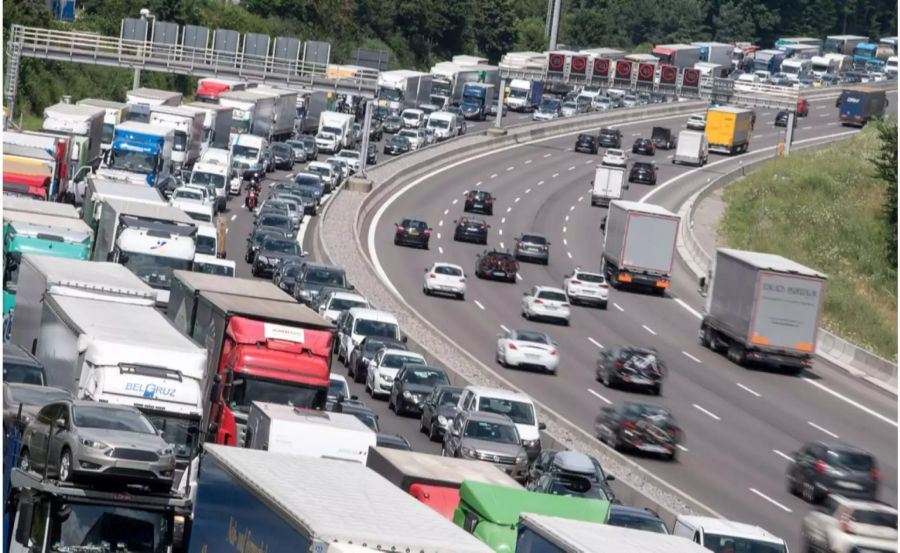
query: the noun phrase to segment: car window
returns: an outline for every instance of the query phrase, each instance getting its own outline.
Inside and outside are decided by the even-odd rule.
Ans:
[[[836,451],[832,450],[827,452],[826,462],[831,465],[842,467],[850,470],[863,472],[872,470],[874,467],[874,460],[870,455],[863,453],[844,451]]]
[[[462,276],[462,272],[459,268],[442,265],[434,267],[434,271],[436,274],[452,276]]]
[[[575,279],[579,280],[584,282],[591,283],[601,284],[606,282],[603,275],[588,273],[575,273]]]
[[[340,270],[324,268],[309,268],[304,277],[305,282],[339,287],[344,287],[345,283],[344,272]]]
[[[629,513],[611,513],[607,524],[613,526],[624,527],[633,529],[665,534],[668,533],[664,522],[658,519],[646,516],[642,516]]]
[[[379,321],[367,319],[360,319],[355,322],[354,329],[355,334],[366,336],[381,336],[395,339],[399,339],[399,328],[395,323]]]
[[[515,444],[519,443],[519,437],[517,432],[515,426],[511,425],[484,421],[468,421],[465,428],[463,435],[469,438],[509,444]]]
[[[533,235],[529,235],[525,234],[527,235],[523,235],[521,241],[525,243],[543,245],[547,243],[546,239],[542,236]]]
[[[329,310],[340,311],[344,311],[356,307],[366,307],[369,305],[364,301],[345,298],[334,298],[331,302],[328,308]]]
[[[55,417],[61,407],[61,404],[52,404],[44,407],[38,412],[37,417],[37,422],[48,425],[52,423],[55,419]]]
[[[406,364],[424,364],[424,360],[420,357],[416,356],[395,354],[389,354],[384,356],[381,361],[380,366],[388,368],[401,368]]]
[[[567,299],[566,295],[563,293],[552,291],[545,291],[538,292],[538,298],[553,301],[565,302]]]
[[[404,220],[402,226],[409,229],[415,229],[420,231],[424,230],[428,227],[424,222],[420,221],[410,220]]]
[[[153,425],[140,413],[124,409],[113,409],[79,405],[73,408],[75,426],[82,428],[92,428],[133,432],[148,434],[156,433]]]
[[[852,515],[854,520],[858,523],[897,529],[898,521],[898,517],[897,513],[892,513],[883,511],[865,510],[858,509],[853,511]]]
[[[462,392],[458,390],[443,390],[438,397],[436,403],[439,405],[457,405],[459,401]]]
[[[489,412],[509,416],[516,424],[533,425],[535,420],[533,405],[519,401],[484,397],[479,400],[478,410],[484,412]]]
[[[515,340],[521,341],[537,343],[544,344],[549,344],[550,342],[549,337],[545,334],[538,332],[531,331],[525,330],[521,330],[516,332]]]
[[[288,254],[299,255],[299,245],[294,241],[279,239],[268,239],[263,242],[262,249],[268,252],[275,252]]]
[[[411,384],[416,384],[428,386],[435,386],[449,383],[447,376],[444,372],[430,369],[407,369],[402,380]]]
[[[10,387],[12,399],[15,403],[21,403],[27,405],[42,405],[56,400],[65,399],[72,396],[69,392],[61,390],[52,390],[45,388],[34,388],[14,387]]]
[[[330,397],[342,397],[346,399],[350,398],[349,390],[346,382],[338,380],[329,380],[329,387],[327,395]]]

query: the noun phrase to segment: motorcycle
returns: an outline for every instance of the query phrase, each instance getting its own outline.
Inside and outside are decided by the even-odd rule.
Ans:
[[[258,203],[258,199],[257,192],[254,188],[250,188],[247,193],[245,200],[245,205],[248,209],[252,210],[256,209]]]

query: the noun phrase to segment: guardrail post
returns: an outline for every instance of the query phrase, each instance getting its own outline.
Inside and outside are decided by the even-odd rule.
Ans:
[[[796,118],[797,116],[795,111],[791,110],[792,111],[788,111],[788,119],[787,123],[786,136],[784,144],[784,155],[786,156],[790,155],[792,142],[793,142],[794,130],[794,126],[796,123]]]
[[[502,128],[503,102],[506,86],[508,86],[508,81],[501,78],[499,82],[498,87],[497,114],[495,120],[495,128]]]
[[[373,101],[366,101],[363,127],[362,132],[362,139],[359,158],[360,164],[360,176],[364,178],[367,177],[367,172],[366,168],[367,160],[367,153],[369,142],[369,137],[373,107]]]

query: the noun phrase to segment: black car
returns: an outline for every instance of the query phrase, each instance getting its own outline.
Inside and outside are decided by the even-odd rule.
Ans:
[[[454,241],[460,241],[473,242],[481,244],[487,244],[488,240],[488,230],[490,227],[484,220],[471,217],[462,217],[454,221],[455,226],[454,237]]]
[[[431,441],[440,441],[449,424],[458,413],[457,405],[463,388],[446,385],[436,386],[424,402],[420,422],[420,431],[426,433]]]
[[[343,401],[333,402],[329,407],[332,412],[354,415],[375,433],[380,432],[380,425],[379,416],[369,408],[360,402],[356,401],[349,401],[345,400]]]
[[[302,142],[305,148],[307,161],[314,161],[318,159],[318,148],[315,141],[315,137],[311,135],[302,135],[297,138],[298,141]]]
[[[425,222],[413,219],[403,219],[400,223],[395,226],[394,245],[406,245],[420,247],[427,250],[429,246],[430,235],[432,230]]]
[[[367,147],[367,154],[366,161],[367,165],[373,165],[377,163],[377,153],[376,144],[370,143]]]
[[[389,155],[398,155],[409,152],[411,146],[409,140],[403,136],[393,135],[385,143],[383,150],[384,154]]]
[[[652,394],[657,395],[661,393],[662,381],[666,373],[666,368],[664,363],[653,349],[630,346],[617,346],[600,352],[596,367],[596,379],[608,387],[617,385],[641,387],[649,389]]]
[[[45,372],[42,363],[33,355],[18,345],[8,342],[3,345],[3,382],[8,383],[18,383],[38,385],[46,385]]]
[[[601,128],[599,133],[598,140],[601,147],[621,149],[622,139],[622,134],[619,129]]]
[[[276,270],[273,276],[273,283],[288,294],[293,295],[297,277],[300,273],[301,261],[300,260],[287,260],[281,263]]]
[[[285,143],[274,143],[271,148],[274,159],[274,167],[277,169],[283,169],[288,170],[292,169],[295,163],[295,156],[293,148],[289,145]]]
[[[325,185],[323,181],[322,176],[317,173],[306,171],[295,174],[293,181],[298,188],[298,190],[302,190],[304,187],[308,187],[316,191],[317,199],[317,204],[321,204],[321,198],[325,193]]]
[[[383,125],[383,131],[391,134],[399,132],[403,127],[403,122],[401,118],[397,115],[392,115],[385,118]]]
[[[589,134],[583,133],[578,136],[575,146],[575,151],[588,153],[597,154],[599,149],[599,137]]]
[[[398,373],[394,380],[390,394],[388,407],[399,416],[407,414],[421,414],[425,400],[429,397],[436,386],[449,385],[449,379],[445,371],[440,368],[418,365],[406,365]]]
[[[653,127],[651,135],[651,140],[656,148],[668,150],[675,148],[677,145],[677,139],[674,133],[669,128],[659,127]]]
[[[644,184],[655,185],[657,182],[657,168],[655,164],[651,162],[634,162],[629,172],[629,182],[635,182]]]
[[[678,446],[683,440],[683,434],[678,424],[668,409],[661,406],[626,401],[614,406],[604,407],[596,418],[594,426],[595,435],[601,440],[617,450],[631,449],[650,454],[660,454],[671,460],[677,459]]]
[[[299,275],[297,276],[293,295],[299,302],[310,306],[314,305],[321,290],[326,287],[332,289],[340,288],[348,291],[354,289],[353,285],[348,282],[345,270],[340,267],[307,261],[302,264]]]
[[[644,138],[639,138],[635,140],[632,149],[632,153],[644,155],[655,155],[655,147],[652,140]]]
[[[370,122],[369,136],[369,140],[377,142],[383,139],[384,131],[384,125],[381,119],[373,117]]]
[[[815,441],[806,443],[798,450],[792,453],[793,462],[788,464],[786,477],[788,491],[804,498],[807,502],[816,503],[831,493],[851,498],[866,499],[876,499],[881,476],[875,457],[868,451],[846,443],[836,442]]]
[[[262,242],[253,262],[251,270],[254,276],[272,277],[281,263],[291,258],[300,260],[301,254],[300,247],[295,240],[284,238],[268,238]]]
[[[598,488],[603,496],[597,498],[619,502],[609,484],[616,478],[605,473],[598,459],[581,452],[566,450],[544,450],[537,456],[529,467],[526,479],[529,489],[543,479],[547,482],[546,475],[576,475],[589,480],[593,487]],[[548,481],[553,482],[552,477]]]
[[[289,216],[270,212],[262,212],[256,222],[257,228],[267,228],[283,232],[286,237],[293,237],[294,229],[293,224]]]
[[[394,434],[378,433],[376,437],[376,446],[385,448],[402,450],[407,451],[412,451],[412,448],[409,442],[402,436],[398,434]]]
[[[285,238],[285,233],[271,229],[256,229],[247,240],[247,247],[245,255],[245,262],[252,264],[263,241],[268,239]]]
[[[477,256],[475,273],[476,277],[483,279],[502,279],[514,283],[516,282],[519,265],[515,257],[507,251],[490,250],[486,250]]]
[[[465,195],[464,212],[482,213],[488,215],[492,215],[494,202],[495,199],[490,192],[479,190],[473,190],[467,192]]]
[[[392,349],[407,350],[408,348],[406,344],[400,341],[380,336],[366,336],[353,351],[347,364],[348,370],[348,375],[354,382],[359,383],[365,382],[367,375],[368,364],[381,349]]]
[[[774,124],[777,127],[782,127],[787,128],[789,119],[790,119],[788,111],[779,111],[776,116]],[[793,127],[796,128],[797,124],[797,117],[794,117],[793,123]]]
[[[299,196],[305,200],[304,207],[305,215],[316,216],[318,213],[318,204],[320,200],[320,196],[317,189],[307,186],[297,186],[292,193]]]
[[[648,508],[640,508],[618,504],[610,505],[609,517],[606,523],[611,526],[621,527],[650,532],[664,534],[669,534],[666,524],[656,512]]]

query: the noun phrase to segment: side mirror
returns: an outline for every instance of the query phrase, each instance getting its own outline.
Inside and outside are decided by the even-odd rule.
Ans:
[[[66,429],[67,425],[65,419],[63,418],[59,418],[54,421],[54,425],[58,430],[62,430]]]
[[[358,400],[358,396],[356,395],[351,395],[350,398],[352,400]]]
[[[543,431],[544,430],[547,428],[545,423],[543,422],[539,422],[538,425],[538,429]]]
[[[607,474],[606,477],[606,481],[611,482],[616,480],[615,476],[611,474]]]
[[[530,295],[528,294],[530,293],[526,291],[521,295],[526,296]]]
[[[351,284],[348,284],[348,289],[351,290],[355,290],[355,286]]]
[[[409,341],[408,340],[407,336],[402,336],[401,338],[401,342],[405,344]]]
[[[217,374],[213,377],[213,382],[210,388],[209,397],[209,402],[214,403],[218,400],[221,390],[222,379],[221,375]]]

